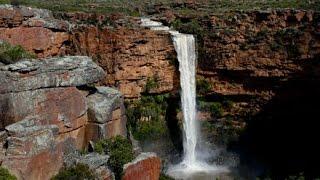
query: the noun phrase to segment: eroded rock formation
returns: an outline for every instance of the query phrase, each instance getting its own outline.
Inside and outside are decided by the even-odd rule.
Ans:
[[[105,87],[86,87],[104,78],[105,74],[102,68],[96,65],[90,58],[82,56],[55,58],[50,58],[39,60],[24,60],[10,65],[2,66],[0,71],[1,91],[0,97],[1,127],[1,165],[7,168],[20,179],[49,179],[58,172],[63,165],[65,156],[72,153],[76,150],[80,150],[88,146],[89,142],[104,138],[111,137],[118,135],[126,136],[126,121],[124,113],[123,97],[119,91]],[[108,170],[100,167],[91,167],[108,178]]]

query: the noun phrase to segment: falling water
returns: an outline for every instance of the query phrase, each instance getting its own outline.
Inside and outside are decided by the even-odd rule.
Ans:
[[[193,35],[182,34],[180,33],[173,34],[174,46],[176,50],[178,56],[180,76],[181,94],[181,98],[183,117],[184,121],[183,125],[184,133],[184,141],[183,145],[184,149],[184,158],[183,162],[186,166],[197,164],[196,150],[198,134],[197,128],[196,113],[196,94],[195,71],[195,63],[196,59],[195,46],[195,41]]]
[[[183,159],[181,163],[173,166],[169,169],[167,173],[179,179],[188,179],[198,173],[210,173],[220,171],[222,170],[222,168],[218,168],[214,165],[210,165],[198,159],[197,142],[199,133],[198,128],[196,117],[196,82],[195,78],[196,74],[196,58],[195,39],[193,35],[187,34],[183,34],[176,31],[172,31],[167,27],[158,22],[152,21],[147,18],[141,18],[142,26],[147,27],[153,30],[159,30],[168,31],[172,36],[179,63],[180,78],[181,92],[181,100],[183,116],[183,129],[184,139],[183,143],[184,153]]]

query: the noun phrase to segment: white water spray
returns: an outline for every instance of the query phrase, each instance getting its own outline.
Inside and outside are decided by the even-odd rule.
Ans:
[[[181,98],[183,117],[183,131],[184,139],[183,143],[184,153],[183,159],[181,163],[170,168],[167,173],[179,179],[187,179],[195,173],[208,172],[212,173],[213,172],[221,171],[222,169],[212,165],[208,165],[208,164],[198,159],[197,142],[199,133],[198,129],[198,125],[196,117],[196,82],[195,78],[196,74],[196,58],[195,39],[193,35],[187,34],[183,34],[176,31],[170,31],[168,27],[162,25],[162,23],[156,22],[146,18],[141,19],[142,26],[147,27],[153,30],[162,30],[170,32],[172,36],[179,63],[180,78],[181,92]]]
[[[184,148],[184,157],[183,164],[188,166],[197,164],[197,157],[196,150],[198,135],[198,128],[196,118],[196,93],[195,70],[195,64],[196,59],[195,48],[195,41],[193,35],[181,34],[173,34],[174,45],[176,50],[179,63],[180,78],[181,92],[181,99],[183,116],[184,124],[183,122],[184,136],[183,146]]]

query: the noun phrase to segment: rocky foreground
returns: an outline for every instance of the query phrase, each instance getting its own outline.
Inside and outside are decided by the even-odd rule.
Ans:
[[[89,58],[84,56],[67,56],[59,58],[54,58],[25,60],[12,64],[0,67],[0,89],[1,143],[1,153],[0,158],[1,166],[7,168],[20,179],[49,179],[63,167],[78,163],[88,164],[97,174],[100,179],[114,179],[113,173],[107,167],[108,156],[96,154],[80,155],[76,150],[82,150],[88,147],[90,143],[103,139],[113,137],[117,135],[127,137],[126,121],[122,94],[115,89],[107,87],[95,87],[91,85],[105,77],[104,71]],[[125,177],[131,179],[132,173],[135,178],[143,177],[150,172],[154,180],[158,178],[160,170],[160,160],[153,155],[148,160],[149,154],[134,162],[139,164],[138,168],[134,164],[128,165]],[[150,169],[151,171],[141,172]]]

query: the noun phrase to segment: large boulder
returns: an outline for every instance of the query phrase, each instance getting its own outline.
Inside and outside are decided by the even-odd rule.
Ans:
[[[64,57],[43,59],[42,61],[36,60],[27,60],[15,63],[10,65],[0,67],[0,94],[7,93],[18,92],[30,90],[34,90],[42,88],[61,87],[80,86],[97,82],[102,79],[105,75],[103,69],[94,63],[91,58],[83,56],[68,56]]]
[[[161,161],[159,157],[154,153],[142,153],[131,162],[126,164],[125,164],[123,168],[124,170],[124,174],[122,178],[122,180],[158,180],[160,176],[161,165]]]
[[[111,88],[105,87],[97,87],[96,93],[92,94],[87,97],[88,109],[88,119],[89,123],[87,124],[86,133],[86,138],[94,141],[105,138],[109,138],[118,135],[127,136],[126,124],[125,111],[123,103],[123,97],[121,93],[117,90]]]
[[[17,156],[7,156],[3,159],[2,166],[10,170],[10,172],[14,174],[19,180],[25,180],[23,179],[30,180],[50,180],[52,176],[58,173],[63,166],[63,157],[66,151],[70,151],[69,147],[69,143],[67,140],[63,143],[56,144],[52,146],[49,146],[38,153],[31,156],[25,156],[21,155]]]
[[[7,168],[20,179],[48,180],[55,174],[56,174],[63,165],[63,156],[75,150],[75,141],[67,137],[63,142],[56,142],[56,137],[58,133],[58,126],[54,125],[41,125],[41,120],[36,117],[28,117],[21,121],[6,127],[7,135],[3,135],[5,138],[6,146],[1,150],[5,151],[5,155],[2,159],[2,166]]]
[[[90,95],[87,97],[88,105],[88,111],[89,121],[92,122],[100,123],[102,124],[112,120],[112,113],[115,109],[122,108],[122,104],[123,100],[122,99],[122,95],[118,90],[107,87],[96,87],[97,91],[95,94]]]

